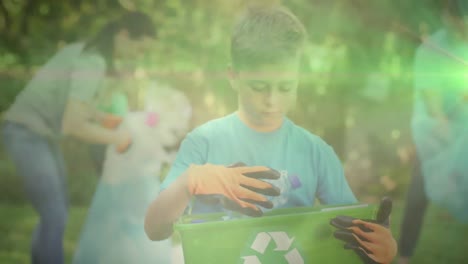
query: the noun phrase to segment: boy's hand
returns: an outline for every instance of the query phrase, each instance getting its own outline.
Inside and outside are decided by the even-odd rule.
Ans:
[[[260,179],[277,179],[281,176],[277,171],[261,166],[249,167],[245,166],[235,167],[227,167],[220,165],[206,164],[204,165],[192,165],[188,171],[188,190],[190,194],[203,197],[221,196],[221,201],[226,208],[239,211],[244,214],[251,216],[262,216],[262,211],[256,206],[259,205],[265,208],[272,208],[272,203],[263,195],[274,196],[279,195],[279,190],[271,184]]]
[[[132,144],[132,140],[129,133],[125,131],[121,132],[117,132],[119,133],[118,138],[118,142],[116,142],[116,151],[119,153],[123,153],[127,151],[131,146]]]
[[[124,119],[120,116],[111,114],[104,114],[101,120],[101,125],[106,128],[110,129],[114,129],[118,127],[122,121]]]
[[[351,245],[350,249],[356,250],[360,250],[366,256],[373,261],[366,261],[366,263],[391,263],[396,255],[397,251],[397,243],[393,237],[391,232],[388,228],[376,223],[372,223],[358,219],[353,221],[353,224],[358,225],[349,228],[352,232],[354,237],[365,252],[360,249],[359,246]],[[361,225],[372,231],[369,232],[365,232],[359,227],[357,227]]]
[[[345,216],[339,216],[331,220],[331,224],[339,229],[333,235],[338,239],[345,241],[345,249],[351,249],[355,251],[363,261],[363,263],[369,264],[384,263],[391,263],[397,253],[397,244],[389,228],[389,216],[391,212],[392,202],[390,198],[384,198],[381,202],[376,220],[363,220]]]

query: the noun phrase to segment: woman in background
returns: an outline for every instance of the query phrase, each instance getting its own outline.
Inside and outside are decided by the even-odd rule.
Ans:
[[[135,59],[136,54],[140,53],[148,48],[155,31],[152,21],[147,15],[137,12],[127,12],[117,19],[108,23],[95,37],[88,41],[69,44],[55,54],[35,75],[5,114],[2,129],[2,134],[5,146],[15,165],[18,173],[22,178],[27,196],[40,217],[32,239],[31,262],[42,264],[64,264],[63,238],[68,215],[65,162],[60,147],[60,140],[69,135],[85,142],[110,145],[119,153],[124,153],[130,145],[131,139],[129,131],[108,129],[116,126],[120,120],[95,108],[92,103],[95,96],[102,87],[107,77],[115,76]],[[108,127],[102,127],[103,122]]]

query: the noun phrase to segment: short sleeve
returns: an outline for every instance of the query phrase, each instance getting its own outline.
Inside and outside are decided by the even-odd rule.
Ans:
[[[106,66],[105,62],[103,58],[99,56],[90,54],[84,54],[79,56],[76,62],[74,63],[71,75],[69,97],[72,98],[88,102],[93,99],[95,95],[100,88],[104,80],[106,70]]]
[[[317,193],[316,194],[321,203],[329,205],[348,204],[356,203],[357,200],[352,192],[344,174],[343,167],[335,152],[329,145],[324,142],[319,144],[317,164],[316,165],[318,177]]]
[[[206,163],[206,159],[208,148],[208,143],[206,139],[201,135],[195,131],[188,134],[182,142],[178,152],[176,158],[171,167],[168,173],[161,186],[161,190],[165,189],[177,179],[183,172],[187,170],[189,166],[193,164],[197,164],[201,165]]]

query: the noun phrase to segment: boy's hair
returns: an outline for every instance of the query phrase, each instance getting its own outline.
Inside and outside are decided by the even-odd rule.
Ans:
[[[234,70],[241,70],[252,69],[265,64],[269,64],[280,63],[286,60],[299,56],[302,50],[307,37],[306,31],[303,25],[294,14],[284,7],[279,5],[261,6],[250,6],[240,18],[233,30],[231,38],[231,51],[232,66]]]

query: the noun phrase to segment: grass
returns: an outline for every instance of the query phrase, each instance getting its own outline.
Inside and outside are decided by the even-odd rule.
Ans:
[[[418,246],[413,259],[414,263],[434,264],[447,263],[455,263],[459,264],[468,263],[468,254],[467,250],[468,240],[468,226],[454,221],[441,209],[434,206],[430,206],[424,224],[420,242]],[[18,264],[29,263],[29,251],[30,235],[38,219],[35,213],[31,207],[26,205],[22,205],[0,204],[0,214],[2,217],[0,221],[0,231],[2,235],[0,238],[0,264],[13,263]],[[79,237],[80,229],[86,217],[87,208],[77,207],[71,207],[65,240],[65,251],[67,264],[71,262],[75,247]],[[399,227],[402,210],[402,202],[395,202],[392,220],[392,229],[395,237],[398,237]]]
[[[33,209],[29,206],[2,204],[0,207],[0,214],[2,217],[0,221],[0,232],[2,235],[0,238],[0,264],[7,263],[30,263],[29,258],[29,251],[31,235],[38,220],[38,218]],[[64,245],[67,263],[71,263],[71,259],[77,242],[78,242],[80,230],[86,216],[87,209],[74,207],[70,211],[69,220]]]

